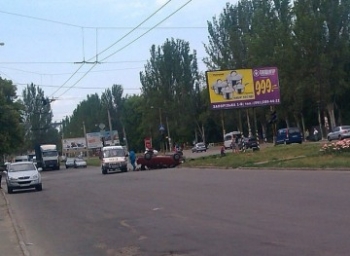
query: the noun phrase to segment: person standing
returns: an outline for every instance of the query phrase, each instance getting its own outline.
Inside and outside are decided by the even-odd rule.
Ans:
[[[314,129],[314,133],[313,131],[314,139],[316,141],[318,141],[318,131],[315,127]]]
[[[136,155],[134,151],[130,151],[129,156],[130,162],[133,168],[133,171],[137,170],[136,169]]]

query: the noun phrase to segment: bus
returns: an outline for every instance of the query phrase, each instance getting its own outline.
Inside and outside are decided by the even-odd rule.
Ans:
[[[231,131],[233,132],[226,133],[224,136],[224,145],[225,149],[232,148],[232,144],[231,146],[233,136],[238,136],[240,139],[241,135],[241,132],[239,131]]]

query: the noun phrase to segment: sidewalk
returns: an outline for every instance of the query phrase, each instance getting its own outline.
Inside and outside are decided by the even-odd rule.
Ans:
[[[12,213],[9,207],[9,203],[7,199],[7,195],[6,186],[4,182],[2,182],[2,188],[0,191],[0,255],[17,256],[29,256],[29,254],[24,247],[21,246],[20,237],[17,226],[12,217]]]

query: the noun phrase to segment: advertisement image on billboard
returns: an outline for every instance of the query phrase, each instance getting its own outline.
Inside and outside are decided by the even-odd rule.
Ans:
[[[99,148],[103,146],[101,138],[104,137],[105,143],[111,145],[112,145],[112,141],[111,132],[109,131],[101,131],[103,132],[99,132],[87,133],[86,136],[87,140],[88,148]],[[114,144],[118,144],[120,143],[118,134],[119,133],[115,130],[112,131],[113,137],[113,142]]]
[[[66,138],[62,139],[62,149],[66,149],[64,150],[71,149],[82,149],[86,147],[86,142],[84,137],[80,137],[78,138]]]
[[[261,68],[227,70],[207,71],[206,74],[207,82],[209,93],[210,101],[212,109],[220,109],[241,108],[280,104],[280,92],[278,76],[278,69],[275,67],[259,67]]]

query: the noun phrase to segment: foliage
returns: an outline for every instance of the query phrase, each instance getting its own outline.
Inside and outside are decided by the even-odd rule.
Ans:
[[[29,84],[22,92],[24,109],[22,116],[25,129],[25,138],[26,142],[23,148],[29,151],[33,151],[36,144],[39,143],[51,143],[59,145],[61,144],[58,132],[52,125],[52,121],[53,115],[52,113],[50,100],[46,98],[44,92],[40,87],[33,84]]]
[[[23,127],[21,117],[21,112],[23,108],[22,104],[17,100],[16,91],[16,87],[11,81],[4,79],[0,78],[0,155],[15,153],[18,150],[22,148],[24,136],[23,135]]]

